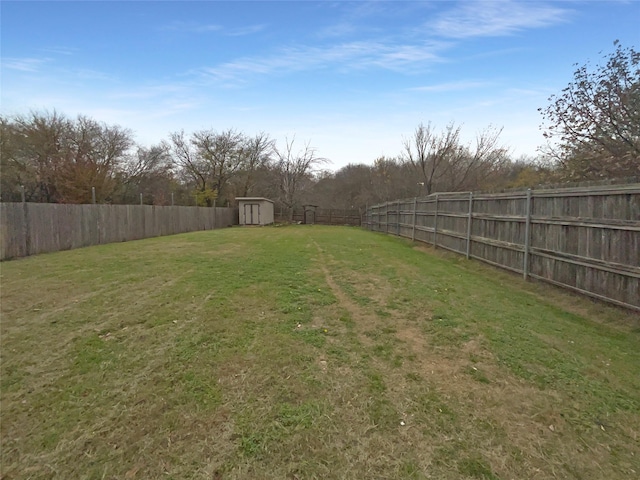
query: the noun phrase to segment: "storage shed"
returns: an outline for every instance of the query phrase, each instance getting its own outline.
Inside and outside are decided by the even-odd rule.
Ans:
[[[266,198],[260,197],[237,197],[239,208],[239,225],[268,225],[274,223],[274,202]]]

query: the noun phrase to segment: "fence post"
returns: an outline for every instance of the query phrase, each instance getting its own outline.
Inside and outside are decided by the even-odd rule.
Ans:
[[[144,194],[140,193],[140,204],[142,207],[143,203],[143,195]]]
[[[528,279],[529,273],[529,261],[530,239],[531,217],[531,209],[532,193],[531,188],[527,189],[526,202],[526,214],[525,231],[524,248],[523,271],[523,277],[525,281]]]
[[[400,205],[401,205],[400,201],[397,202],[396,213],[396,235],[399,236],[400,236]]]
[[[95,187],[93,186],[91,187],[92,191],[92,204],[96,204],[96,194]]]
[[[371,230],[371,228],[369,224],[369,210],[368,203],[366,203],[365,206],[365,222],[367,226],[366,228],[369,230]]]
[[[370,218],[371,225],[371,229],[374,231],[379,231],[379,220],[377,212],[377,205],[371,207]]]
[[[171,205],[173,208],[174,204],[174,192],[171,192]]]
[[[466,257],[468,260],[470,257],[471,241],[472,219],[473,197],[473,192],[469,192],[469,206],[468,217],[467,234]]]
[[[389,234],[389,207],[388,209],[389,202],[385,202],[385,233]]]
[[[30,237],[29,218],[28,205],[26,201],[26,196],[25,189],[24,185],[21,185],[21,199],[23,207],[23,227],[25,252],[25,256],[30,256],[31,242]]]
[[[415,241],[416,220],[416,218],[417,198],[415,196],[414,198],[413,208],[412,223],[412,241]]]
[[[433,242],[434,248],[437,248],[437,230],[438,210],[438,195],[436,192],[435,197],[435,203],[434,224],[434,233]]]
[[[370,208],[370,212],[368,213],[368,218],[370,230],[375,231],[377,231],[378,227],[377,222],[377,216],[374,212],[376,211],[376,206],[371,206],[373,207],[368,207]],[[374,223],[374,218],[375,220],[375,226]]]

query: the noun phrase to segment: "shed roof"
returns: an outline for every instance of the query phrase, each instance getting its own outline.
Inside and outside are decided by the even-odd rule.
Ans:
[[[267,201],[273,203],[275,203],[273,201],[267,198],[261,197],[236,197],[236,200],[239,201]]]

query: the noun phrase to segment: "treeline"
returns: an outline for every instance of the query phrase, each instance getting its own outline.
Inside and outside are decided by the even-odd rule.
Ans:
[[[147,147],[136,144],[131,131],[116,125],[109,125],[85,116],[72,119],[55,112],[32,112],[27,116],[1,117],[1,201],[20,201],[24,194],[26,201],[65,203],[140,203],[162,205],[228,205],[241,196],[264,196],[274,199],[281,208],[290,209],[308,202],[329,208],[358,208],[375,202],[406,196],[425,195],[434,191],[505,188],[540,181],[546,173],[540,166],[528,161],[513,162],[509,157],[507,150],[497,145],[499,131],[489,129],[478,136],[475,146],[463,145],[460,139],[460,128],[450,124],[443,132],[437,132],[431,125],[418,127],[413,137],[405,141],[403,153],[394,158],[379,157],[369,165],[349,165],[333,172],[321,168],[328,163],[308,144],[298,145],[293,138],[280,147],[265,132],[252,136],[231,129],[223,131],[203,130],[190,133],[176,132],[157,144]]]
[[[137,145],[130,130],[82,116],[73,119],[56,112],[33,112],[27,115],[0,116],[0,200],[44,202],[73,203],[140,203],[160,205],[230,205],[239,196],[264,196],[274,200],[279,208],[290,209],[308,203],[328,208],[351,209],[395,199],[426,195],[439,191],[480,191],[530,187],[542,184],[588,181],[640,176],[640,53],[615,42],[616,50],[594,69],[588,65],[577,68],[572,82],[559,94],[549,98],[549,106],[540,110],[545,123],[542,128],[550,143],[541,149],[539,157],[514,159],[499,140],[500,129],[488,127],[468,143],[462,141],[461,128],[453,123],[440,130],[430,124],[419,124],[411,135],[399,140],[398,156],[373,159],[371,164],[352,164],[333,172],[322,168],[328,163],[310,144],[289,139],[279,146],[266,132],[251,136],[232,129],[222,131],[202,130],[189,133],[175,132],[152,147]]]
[[[229,204],[238,196],[262,195],[275,198],[286,207],[292,207],[300,201],[303,191],[313,182],[316,167],[324,162],[308,144],[298,147],[294,139],[286,141],[284,148],[278,148],[266,132],[250,136],[232,129],[224,131],[202,130],[191,133],[176,132],[151,147],[136,145],[131,131],[116,125],[108,125],[85,116],[72,119],[55,112],[32,112],[27,116],[0,117],[1,200],[7,202],[24,200],[34,202],[75,203],[132,203],[212,206]]]
[[[419,125],[412,136],[404,139],[401,152],[395,157],[379,157],[370,164],[350,164],[336,171],[326,170],[328,160],[324,159],[308,144],[298,145],[295,139],[287,140],[282,148],[265,132],[252,136],[231,129],[223,131],[202,130],[191,133],[176,132],[157,144],[148,147],[135,144],[132,132],[117,125],[109,125],[84,116],[72,119],[56,112],[32,112],[27,116],[1,117],[1,201],[20,201],[24,192],[25,200],[33,202],[73,203],[100,203],[129,204],[141,202],[156,205],[233,205],[235,198],[243,196],[264,196],[275,200],[277,208],[288,210],[304,204],[313,204],[328,208],[350,209],[394,199],[426,195],[439,191],[496,190],[532,186],[563,181],[563,169],[546,158],[511,158],[507,148],[499,145],[499,130],[488,128],[469,144],[461,142],[461,128],[452,124],[439,132],[431,125]]]

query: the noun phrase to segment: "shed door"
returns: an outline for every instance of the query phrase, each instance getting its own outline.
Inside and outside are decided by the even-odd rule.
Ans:
[[[310,209],[304,211],[304,223],[307,224],[315,224],[315,211]]]
[[[246,225],[260,225],[260,204],[244,204],[244,217]]]

